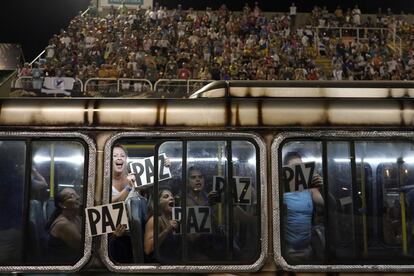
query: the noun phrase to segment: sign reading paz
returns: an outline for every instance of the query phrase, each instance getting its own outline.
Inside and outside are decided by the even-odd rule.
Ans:
[[[252,196],[252,188],[251,181],[252,183],[251,177],[233,176],[233,183],[232,188],[233,200],[234,204],[239,205],[250,205],[252,201],[251,202]],[[213,185],[212,190],[220,194],[222,193],[225,181],[224,177],[220,176],[213,176]]]
[[[131,173],[135,173],[136,180],[135,185],[137,187],[145,185],[150,185],[154,183],[154,156],[145,158],[129,163],[129,168]],[[158,166],[159,170],[158,179],[160,181],[168,179],[172,177],[169,167],[165,166],[166,154],[160,154],[158,158]]]
[[[282,169],[282,173],[283,179],[289,192],[302,191],[309,188],[312,181],[312,178],[314,174],[315,166],[315,162],[310,162],[306,163],[297,164],[292,166],[284,166]]]
[[[87,221],[87,226],[91,235],[94,236],[114,232],[117,226],[121,224],[124,224],[128,227],[125,229],[129,229],[128,221],[124,202],[115,203],[87,208],[85,210]]]
[[[187,207],[187,233],[193,234],[194,233],[211,233],[212,231],[211,224],[211,220],[210,207],[206,206],[193,206],[191,207]],[[172,211],[172,219],[180,222],[182,213],[181,211],[181,207],[174,207]]]

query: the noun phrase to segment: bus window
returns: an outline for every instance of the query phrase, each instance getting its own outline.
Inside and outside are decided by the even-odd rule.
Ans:
[[[372,185],[372,171],[369,163],[363,162],[362,164],[359,159],[355,161],[355,180],[353,182],[350,144],[349,142],[327,142],[327,173],[328,177],[327,181],[328,189],[327,203],[328,221],[329,226],[327,231],[329,235],[328,239],[329,252],[334,254],[338,261],[342,261],[355,260],[359,254],[359,249],[355,248],[355,244],[359,242],[358,237],[355,215],[359,215],[362,209],[355,206],[361,206],[362,202],[360,195],[361,185],[368,186]]]
[[[130,227],[129,232],[109,234],[108,253],[113,263],[177,265],[201,265],[250,264],[256,262],[261,253],[260,208],[260,187],[257,186],[260,180],[257,174],[257,150],[253,143],[246,141],[214,140],[168,140],[167,138],[156,140],[141,140],[129,138],[115,141],[112,145],[112,195],[115,187],[120,194],[129,189],[126,185],[114,187],[118,176],[123,172],[125,177],[129,174],[121,167],[125,166],[135,177],[134,187],[125,196]],[[146,207],[132,207],[132,200],[139,199]],[[118,151],[124,154],[126,162],[116,156]],[[129,251],[125,259],[117,258]],[[122,239],[127,241],[122,245],[118,245]],[[136,213],[141,213],[141,217],[137,220]],[[228,162],[229,155],[233,162]],[[124,179],[123,184],[129,180]]]
[[[0,236],[0,266],[18,266],[22,270],[47,270],[59,266],[61,270],[68,271],[79,261],[84,254],[84,246],[85,242],[82,211],[86,201],[84,197],[86,187],[85,183],[85,147],[81,142],[65,140],[60,141],[46,140],[35,140],[30,136],[23,141],[0,140],[0,152],[3,159],[0,167],[1,181],[0,185],[1,189],[0,228],[2,232]],[[60,136],[72,136],[69,134],[60,134]]]
[[[258,186],[258,165],[257,167],[256,149],[252,143],[244,141],[232,141],[232,172],[236,187],[237,197],[233,204],[233,232],[235,237],[233,243],[237,248],[235,257],[239,260],[250,261],[255,259],[260,251],[260,245],[259,241],[260,233],[260,228],[257,222],[260,215],[258,205],[258,197],[260,193],[260,186]]]
[[[83,256],[82,225],[84,198],[84,168],[85,150],[80,142],[60,141],[33,141],[32,146],[31,187],[29,212],[30,216],[30,229],[29,234],[30,248],[27,252],[28,259],[34,262],[41,263],[64,264],[74,264]],[[61,227],[66,229],[62,232]]]
[[[153,163],[155,143],[157,142],[148,140],[144,141],[132,140],[119,140],[114,143],[111,150],[111,190],[110,197],[112,202],[117,202],[124,201],[126,205],[130,230],[118,232],[109,235],[108,251],[110,259],[115,263],[144,263],[146,258],[144,250],[144,239],[145,227],[150,210],[149,209],[152,198],[153,176],[154,168]]]
[[[234,262],[245,263],[256,261],[260,252],[260,225],[257,213],[258,191],[256,185],[257,181],[256,166],[256,149],[252,143],[244,141],[188,141],[183,152],[187,154],[181,158],[172,157],[180,163],[176,167],[181,170],[172,170],[172,173],[181,176],[187,180],[175,181],[170,198],[180,198],[180,202],[174,199],[171,219],[176,221],[177,227],[173,221],[174,229],[169,240],[163,238],[162,233],[168,224],[164,217],[169,217],[165,211],[164,202],[162,196],[168,197],[167,192],[161,193],[165,186],[159,182],[160,202],[158,212],[159,219],[158,234],[158,262],[165,262],[164,257],[172,252],[179,252],[180,256],[175,255],[171,259],[197,264],[216,263],[230,263]],[[159,154],[172,149],[182,149],[174,142],[166,142],[159,147]],[[228,155],[231,155],[232,163],[228,162]],[[185,158],[186,166],[181,165]],[[231,185],[227,184],[231,178]],[[174,161],[171,166],[173,169]]]
[[[392,260],[391,256],[400,256],[402,260],[407,260],[407,255],[413,248],[408,245],[412,238],[408,236],[411,222],[407,219],[412,215],[407,208],[406,196],[410,191],[410,178],[409,171],[412,164],[411,160],[414,155],[414,151],[411,143],[397,142],[392,143],[386,142],[358,142],[356,145],[356,158],[364,162],[370,163],[372,168],[376,173],[376,177],[373,178],[372,185],[366,185],[366,187],[361,189],[362,194],[363,206],[365,206],[366,211],[362,218],[362,231],[364,243],[363,249],[363,256],[370,258],[380,259],[389,258]]]
[[[322,171],[321,166],[321,155],[322,151],[320,142],[292,142],[285,145],[282,151],[283,160],[282,163],[282,189],[283,193],[282,200],[283,203],[282,208],[284,216],[282,233],[284,238],[283,251],[289,261],[293,263],[310,261],[323,258],[325,249],[325,238],[324,236],[325,228],[323,223],[324,213],[323,203],[324,204]]]
[[[158,206],[157,211],[158,217],[158,221],[153,224],[158,226],[152,229],[158,236],[154,240],[156,243],[154,252],[151,255],[151,262],[158,262],[166,264],[171,263],[180,263],[182,258],[182,250],[183,236],[181,231],[179,222],[182,208],[182,202],[186,198],[181,196],[181,192],[183,180],[182,174],[183,150],[182,142],[174,141],[169,141],[161,144],[158,151],[160,154],[164,154],[170,161],[170,165],[168,169],[159,167],[159,179],[169,178],[158,182],[157,197]],[[153,229],[158,229],[157,232]]]
[[[24,265],[24,246],[23,242],[25,222],[23,218],[24,210],[24,185],[26,169],[25,163],[26,145],[24,141],[8,141],[0,140],[0,156],[2,156],[2,161],[0,165],[0,216],[0,265]]]
[[[412,143],[405,142],[364,141],[352,139],[330,141],[328,137],[317,141],[288,141],[282,145],[282,160],[280,187],[282,194],[282,255],[289,264],[370,264],[374,263],[391,264],[403,264],[412,262],[412,255],[414,251],[413,238],[413,184],[412,186],[414,152]],[[323,200],[321,212],[316,208],[312,192],[302,196],[305,191],[313,189],[315,175],[323,176],[319,190]],[[301,242],[295,245],[296,237],[302,237]],[[317,233],[321,238],[317,240]],[[309,244],[306,248],[302,244]],[[313,167],[311,160],[315,163]]]

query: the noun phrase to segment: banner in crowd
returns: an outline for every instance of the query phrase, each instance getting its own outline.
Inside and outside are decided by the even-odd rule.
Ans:
[[[99,3],[99,9],[102,10],[102,8],[106,7],[124,5],[128,6],[131,8],[137,8],[135,7],[140,6],[143,8],[153,7],[153,0],[100,0]]]
[[[44,79],[43,86],[41,90],[42,93],[49,94],[62,94],[68,96],[72,95],[71,94],[71,90],[73,90],[74,82],[75,84],[75,80],[74,78],[64,77],[45,77]]]
[[[135,5],[141,5],[143,4],[143,0],[108,0],[108,3],[111,4],[118,4]]]

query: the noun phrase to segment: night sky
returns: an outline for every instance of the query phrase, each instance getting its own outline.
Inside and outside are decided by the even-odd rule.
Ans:
[[[86,10],[89,4],[89,0],[7,0],[1,1],[0,16],[0,43],[18,43],[22,45],[23,50],[26,61],[30,61],[35,57],[47,46],[48,40],[62,28],[66,28],[72,18],[82,11]],[[400,13],[402,9],[406,13],[414,13],[414,0],[388,0],[368,1],[346,0],[298,0],[294,1],[286,0],[257,0],[263,11],[287,11],[291,3],[294,2],[298,8],[298,12],[309,12],[314,5],[325,6],[332,12],[339,4],[344,10],[358,4],[363,13],[376,13],[378,7],[386,8],[391,7],[394,13]],[[185,10],[191,7],[198,9],[204,9],[209,6],[215,9],[219,7],[222,3],[226,3],[227,7],[232,10],[241,10],[246,2],[252,6],[256,0],[232,0],[199,0],[195,1],[171,0],[158,0],[159,4],[171,8],[175,8],[179,2]]]

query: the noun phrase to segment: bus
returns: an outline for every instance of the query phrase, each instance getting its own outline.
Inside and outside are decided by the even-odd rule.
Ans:
[[[327,273],[391,273],[414,272],[414,246],[414,85],[409,82],[269,82],[217,81],[201,89],[189,99],[66,98],[3,98],[0,102],[0,188],[0,272],[74,273],[139,273],[306,273],[310,272]],[[121,229],[103,213],[102,229],[112,224],[118,228],[114,233],[98,235],[92,233],[85,210],[109,204],[122,192],[129,227]],[[115,186],[119,174],[129,181]]]

